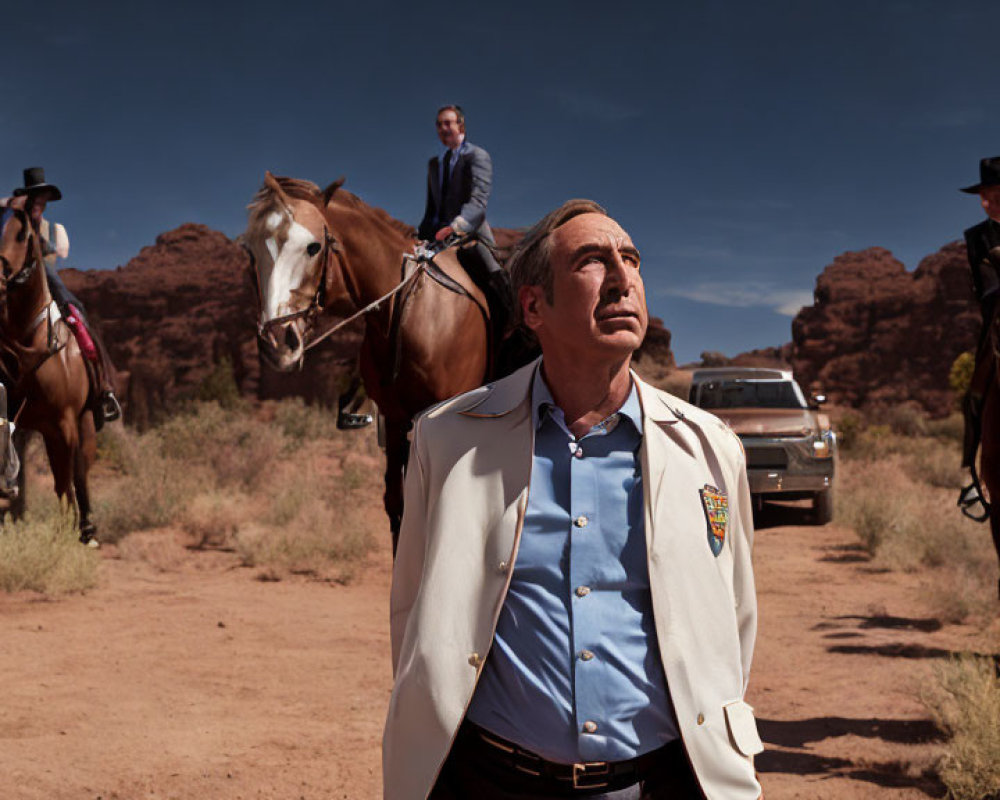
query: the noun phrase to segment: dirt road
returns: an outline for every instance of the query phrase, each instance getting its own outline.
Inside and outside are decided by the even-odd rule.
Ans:
[[[31,595],[0,596],[0,672],[4,680],[0,709],[0,797],[12,799],[255,798],[378,798],[380,790],[380,732],[390,686],[387,626],[389,553],[383,547],[348,586],[296,577],[278,582],[260,580],[255,570],[238,567],[231,553],[186,551],[170,531],[131,536],[121,550],[104,549],[99,588],[87,594],[48,602]],[[808,527],[791,511],[762,520],[755,552],[762,624],[750,694],[768,750],[758,761],[768,798],[918,798],[941,795],[940,785],[924,774],[940,748],[939,735],[923,713],[915,693],[931,662],[951,651],[971,647],[971,630],[940,625],[922,609],[920,577],[874,572],[843,529]]]

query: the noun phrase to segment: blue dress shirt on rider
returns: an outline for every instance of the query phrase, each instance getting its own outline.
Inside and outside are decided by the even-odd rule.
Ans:
[[[655,749],[679,736],[657,647],[645,545],[643,488],[639,456],[643,421],[635,384],[621,409],[576,440],[538,370],[532,388],[532,412],[536,430],[528,502],[517,558],[491,650],[467,714],[468,720],[549,760],[564,763],[626,760]]]

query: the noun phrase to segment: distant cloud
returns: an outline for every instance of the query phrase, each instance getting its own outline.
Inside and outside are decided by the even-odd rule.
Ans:
[[[783,288],[773,283],[757,281],[735,282],[726,282],[706,282],[687,287],[678,287],[663,289],[659,293],[663,295],[679,297],[702,303],[740,308],[759,307],[769,308],[780,315],[795,316],[802,307],[812,305],[814,295],[809,291]]]
[[[640,110],[609,98],[586,92],[561,89],[557,89],[550,93],[555,102],[565,111],[575,116],[590,120],[598,120],[608,122],[622,122],[632,120],[642,115]]]
[[[978,107],[941,109],[933,111],[929,110],[923,111],[909,121],[912,127],[927,129],[951,129],[964,128],[979,124],[985,120],[985,114],[983,109]]]

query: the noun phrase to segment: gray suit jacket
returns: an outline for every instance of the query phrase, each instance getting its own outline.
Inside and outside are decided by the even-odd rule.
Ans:
[[[459,234],[476,233],[480,239],[494,244],[492,232],[486,220],[486,210],[492,187],[492,161],[487,151],[466,141],[455,163],[451,165],[449,189],[445,204],[441,207],[439,168],[440,164],[439,156],[429,161],[426,205],[423,218],[418,229],[418,234],[422,239],[431,240],[438,229],[450,224]]]

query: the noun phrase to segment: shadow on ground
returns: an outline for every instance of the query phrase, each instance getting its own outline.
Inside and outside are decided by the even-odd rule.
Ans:
[[[784,526],[807,526],[815,524],[815,516],[808,501],[784,502],[766,501],[761,508],[754,508],[753,518],[755,530],[764,530],[770,528]]]
[[[943,741],[946,735],[930,720],[921,720],[864,718],[823,717],[810,719],[782,721],[778,720],[758,719],[758,727],[764,741],[778,746],[801,748],[807,744],[839,736],[852,735],[897,743],[914,744]]]
[[[770,747],[755,759],[758,772],[850,778],[888,788],[913,788],[930,797],[944,797],[945,788],[936,775],[929,770],[917,775],[910,774],[907,765],[901,762],[872,763],[805,752],[801,749],[813,743],[832,738],[851,735],[897,743],[918,744],[938,742],[945,739],[944,733],[930,720],[856,719],[837,717],[824,717],[811,719],[786,721],[759,719],[758,724],[762,738]],[[779,750],[773,747],[796,748]]]

